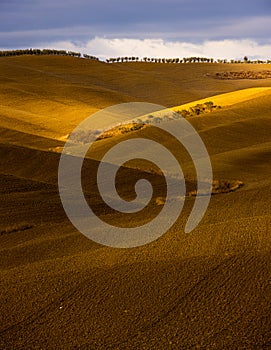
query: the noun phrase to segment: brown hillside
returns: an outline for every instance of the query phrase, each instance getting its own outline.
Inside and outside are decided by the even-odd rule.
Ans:
[[[271,344],[271,281],[270,277],[271,261],[271,162],[271,100],[269,92],[249,95],[243,89],[259,87],[271,87],[271,80],[217,80],[208,76],[217,72],[245,70],[246,65],[122,63],[114,65],[67,57],[24,57],[0,58],[0,155],[1,159],[0,168],[0,345],[1,349],[182,349],[268,349]],[[232,103],[212,112],[188,118],[202,138],[210,155],[215,179],[221,181],[242,181],[245,185],[236,191],[212,196],[208,210],[197,228],[187,235],[183,231],[195,198],[187,196],[182,214],[169,231],[156,241],[138,248],[118,249],[102,246],[89,240],[75,229],[67,218],[61,204],[57,184],[58,165],[63,139],[80,120],[97,110],[116,103],[131,101],[153,102],[172,107],[235,91],[231,98]],[[137,178],[145,177],[153,184],[154,197],[146,210],[134,215],[117,214],[104,206],[96,190],[95,170],[99,163],[97,159],[117,142],[132,137],[143,136],[156,138],[180,159],[189,191],[194,189],[195,170],[188,154],[172,139],[149,127],[96,142],[90,159],[84,162],[82,177],[87,199],[99,216],[107,222],[131,226],[143,225],[161,210],[165,188],[163,177],[143,166],[144,162],[137,160],[133,167],[123,167],[118,175],[116,185],[121,195],[129,201],[135,196],[133,189]],[[268,68],[261,65],[249,65],[248,70],[260,71]]]

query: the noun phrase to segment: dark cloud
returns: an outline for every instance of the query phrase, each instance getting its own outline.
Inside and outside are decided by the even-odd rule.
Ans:
[[[191,41],[193,42],[210,39],[227,38],[243,38],[248,37],[263,40],[269,37],[269,28],[261,27],[261,18],[271,15],[271,7],[268,0],[260,0],[256,1],[240,0],[221,1],[207,0],[119,0],[112,1],[104,0],[95,1],[83,0],[0,0],[0,47],[31,46],[45,41],[70,40],[84,41],[96,36],[119,37],[157,37]],[[246,25],[250,18],[258,18],[259,26],[252,29]]]

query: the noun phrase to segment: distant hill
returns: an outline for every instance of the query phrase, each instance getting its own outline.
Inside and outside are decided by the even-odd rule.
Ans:
[[[107,106],[123,102],[136,101],[152,102],[169,107],[183,104],[211,96],[247,88],[271,86],[271,78],[259,81],[244,80],[226,81],[212,79],[209,75],[217,72],[234,71],[243,71],[246,66],[242,64],[184,64],[140,63],[111,64],[72,57],[52,56],[22,56],[20,57],[1,57],[0,64],[0,100],[1,126],[39,135],[60,138],[69,133],[78,122],[94,112]],[[250,70],[261,71],[266,67],[262,65],[248,65]]]

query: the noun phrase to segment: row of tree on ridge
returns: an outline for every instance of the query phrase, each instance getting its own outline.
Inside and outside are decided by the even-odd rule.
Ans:
[[[243,60],[236,60],[218,59],[202,57],[166,58],[156,58],[144,57],[141,59],[135,56],[126,56],[124,57],[109,58],[105,60],[108,63],[138,62],[163,63],[176,63],[174,64],[183,63],[248,63],[261,64],[266,63],[270,64],[271,60],[249,60],[246,55]],[[92,60],[99,61],[99,58],[86,54],[82,54],[79,52],[68,51],[64,50],[46,49],[24,49],[12,50],[0,51],[0,57],[16,56],[25,55],[48,55],[69,56],[88,59]]]
[[[247,63],[262,64],[266,63],[270,64],[271,60],[250,60],[245,56],[243,60],[238,60],[230,59],[232,60],[222,59],[218,59],[202,57],[195,57],[173,58],[156,58],[144,57],[141,59],[138,57],[133,57],[135,56],[129,57],[125,56],[125,57],[110,58],[105,60],[108,63],[131,62],[141,62],[164,63]]]
[[[99,60],[97,57],[84,54],[83,55],[79,52],[68,51],[64,50],[46,49],[40,50],[42,49],[35,49],[29,48],[31,49],[24,49],[12,50],[0,51],[0,57],[16,56],[27,55],[49,55],[66,56],[79,57],[77,58],[83,57],[87,59],[95,60]]]

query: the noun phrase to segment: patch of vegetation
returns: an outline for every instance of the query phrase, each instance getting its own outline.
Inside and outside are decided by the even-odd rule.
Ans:
[[[271,72],[270,70],[267,70],[263,71],[239,71],[221,72],[217,72],[213,77],[217,79],[226,80],[232,80],[247,79],[251,79],[255,80],[260,79],[266,79],[271,78]]]
[[[213,180],[212,186],[212,190],[211,195],[222,194],[233,192],[244,186],[243,182],[236,180]],[[192,190],[188,192],[188,196],[191,197],[201,196],[205,196],[210,193],[208,192],[199,192],[196,190]],[[156,204],[159,205],[164,205],[167,198],[163,197],[157,197],[156,200]],[[196,181],[192,183],[194,184],[192,185],[196,185]],[[175,198],[171,200],[175,200],[179,198]]]
[[[147,115],[139,119],[134,120],[129,123],[125,124],[121,124],[114,127],[108,130],[103,131],[101,130],[90,130],[86,131],[82,130],[76,133],[77,134],[72,134],[70,139],[72,142],[86,144],[92,142],[96,140],[97,141],[117,136],[140,130],[150,125],[157,124],[167,121],[176,120],[189,117],[196,116],[203,114],[209,113],[221,108],[221,106],[215,105],[211,100],[202,104],[198,104],[192,107],[187,110],[181,110],[174,113],[169,111],[163,114],[151,115]]]
[[[118,126],[114,128],[104,132],[96,139],[99,140],[100,140],[108,138],[115,136],[124,134],[142,129],[146,125],[143,123],[138,123],[134,122],[132,123],[126,124]]]
[[[147,125],[144,123],[133,122],[131,123],[118,125],[108,130],[103,131],[101,130],[90,130],[86,131],[82,130],[78,132],[71,135],[70,140],[75,143],[87,144],[96,140],[97,141],[109,138],[116,136],[125,134],[130,132],[137,131],[145,127]]]
[[[202,104],[198,104],[192,107],[191,107],[187,110],[185,109],[176,111],[177,113],[182,115],[185,118],[196,116],[203,114],[209,113],[215,111],[222,108],[221,107],[216,105],[211,101],[209,101]]]
[[[0,235],[8,234],[13,233],[24,231],[29,229],[33,228],[33,225],[29,224],[23,224],[17,225],[15,224],[1,229],[0,231]]]
[[[244,186],[244,184],[242,181],[236,180],[213,180],[212,187],[212,195],[218,194],[225,193],[233,192]],[[196,196],[198,195],[203,196],[207,194],[205,193],[198,193],[197,189],[189,192],[189,196]]]

